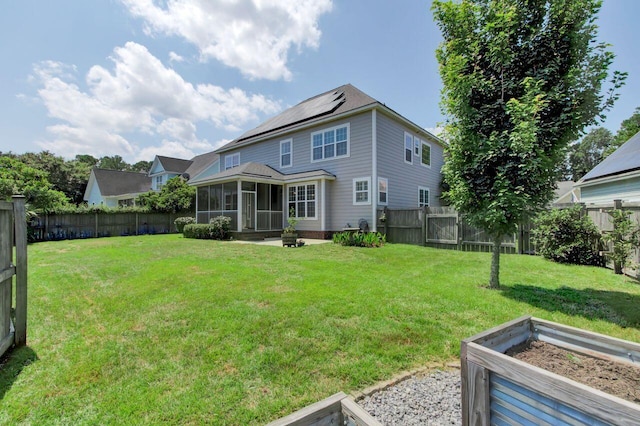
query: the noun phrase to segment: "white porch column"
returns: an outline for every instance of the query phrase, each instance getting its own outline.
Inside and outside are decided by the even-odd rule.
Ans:
[[[242,232],[242,184],[241,180],[238,180],[237,183],[237,230],[238,232]]]
[[[321,209],[321,231],[326,231],[326,181],[327,180],[323,179],[320,182],[320,189]]]

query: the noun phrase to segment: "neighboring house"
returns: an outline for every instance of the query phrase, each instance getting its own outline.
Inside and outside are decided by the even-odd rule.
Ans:
[[[640,131],[590,171],[574,185],[581,191],[580,202],[588,204],[608,204],[617,199],[627,202],[640,202]]]
[[[328,237],[331,233],[350,227],[357,227],[363,218],[371,230],[376,230],[376,213],[383,208],[398,209],[439,205],[443,144],[437,137],[351,85],[347,84],[306,100],[259,125],[216,151],[220,156],[220,173],[199,176],[188,183],[197,187],[197,221],[202,224],[219,215],[232,217],[232,229],[240,232],[275,231],[283,229],[290,210],[299,219],[297,230],[307,237]]]
[[[135,204],[135,199],[141,194],[151,190],[151,178],[145,173],[132,172],[93,168],[90,175],[83,199],[90,205],[104,205],[108,207],[130,206]]]
[[[182,176],[188,180],[196,177],[205,171],[205,175],[219,172],[219,167],[218,156],[215,152],[211,152],[194,157],[190,160],[161,156],[156,156],[149,171],[149,176],[152,180],[152,189],[159,192],[171,177]]]
[[[567,204],[579,202],[580,196],[580,191],[578,188],[574,188],[575,183],[572,181],[559,181],[555,183],[557,186],[552,204]]]
[[[135,205],[135,199],[141,194],[151,190],[160,191],[163,185],[170,179],[176,176],[183,176],[186,180],[200,175],[205,176],[219,172],[219,156],[214,151],[194,157],[190,160],[179,159],[170,157],[156,156],[148,174],[146,173],[129,172],[94,168],[91,173],[84,197],[89,205],[103,204],[109,207],[126,206]]]

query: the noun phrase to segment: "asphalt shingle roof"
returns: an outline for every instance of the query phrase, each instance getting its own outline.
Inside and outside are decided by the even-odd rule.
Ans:
[[[93,171],[97,184],[100,189],[102,196],[116,196],[126,194],[144,193],[151,190],[152,180],[147,174],[134,172],[122,171],[94,168]]]

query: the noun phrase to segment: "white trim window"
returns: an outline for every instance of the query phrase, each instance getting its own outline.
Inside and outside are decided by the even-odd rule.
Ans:
[[[155,180],[156,190],[159,191],[162,189],[163,185],[163,176],[161,175],[157,176],[156,175]]]
[[[347,124],[338,126],[311,133],[311,162],[323,161],[329,159],[347,157],[350,155],[349,138],[350,140],[350,126],[348,122]]]
[[[425,141],[421,141],[421,157],[420,155],[422,165],[429,168],[431,167],[431,144]]]
[[[299,219],[316,219],[317,211],[317,183],[310,183],[308,184],[288,185],[288,201],[287,216],[293,208],[295,217]]]
[[[408,164],[413,164],[413,137],[410,133],[406,132],[404,134],[404,162]]]
[[[280,168],[292,167],[292,139],[288,139],[280,142]]]
[[[353,179],[353,205],[371,205],[371,177],[364,177],[362,178],[357,178]]]
[[[378,180],[378,204],[381,205],[388,205],[388,179],[386,178],[379,177]]]
[[[225,170],[232,169],[230,168],[238,167],[240,164],[240,152],[229,155],[225,155]]]
[[[418,188],[418,207],[428,207],[430,204],[430,192],[429,188],[420,186]]]
[[[414,138],[414,154],[416,158],[419,158],[420,156],[420,149],[421,141],[417,136],[415,137]]]

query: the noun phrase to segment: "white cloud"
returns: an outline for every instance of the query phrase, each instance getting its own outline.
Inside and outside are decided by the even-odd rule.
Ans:
[[[175,52],[171,51],[170,53],[169,51],[169,58],[170,62],[182,62],[185,60],[184,57],[183,57]]]
[[[132,15],[142,18],[146,23],[145,32],[150,35],[157,34],[173,35],[181,37],[199,48],[201,60],[215,59],[228,66],[237,68],[246,76],[252,79],[262,78],[274,80],[281,79],[290,80],[292,75],[287,66],[289,50],[295,46],[299,52],[303,47],[318,48],[321,32],[318,25],[319,16],[332,10],[332,0],[165,0],[158,6],[154,0],[121,0]]]
[[[65,156],[72,156],[76,154],[139,156],[141,149],[135,141],[142,136],[163,139],[163,145],[176,152],[181,151],[175,144],[183,146],[185,152],[208,149],[211,145],[197,136],[197,122],[209,122],[218,128],[237,131],[250,122],[258,120],[258,114],[272,114],[280,110],[280,104],[261,95],[250,94],[236,88],[227,90],[210,84],[192,85],[173,70],[166,67],[143,46],[129,41],[125,46],[116,48],[111,59],[114,65],[112,71],[96,65],[89,70],[86,76],[87,90],[82,90],[75,82],[78,71],[72,66],[50,61],[42,62],[34,67],[33,77],[39,86],[38,95],[51,117],[64,122],[47,128],[52,138],[41,142],[40,146]]]

